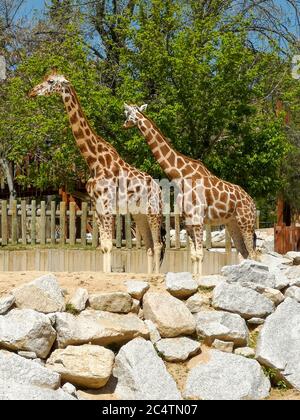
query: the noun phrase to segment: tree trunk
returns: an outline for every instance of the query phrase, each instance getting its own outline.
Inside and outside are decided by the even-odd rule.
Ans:
[[[10,202],[15,199],[16,199],[16,192],[14,186],[14,181],[12,171],[9,165],[7,160],[4,158],[0,158],[0,164],[3,170],[7,183],[9,190],[10,198]]]

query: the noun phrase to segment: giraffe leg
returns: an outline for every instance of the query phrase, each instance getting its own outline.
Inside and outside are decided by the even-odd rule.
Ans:
[[[161,225],[162,219],[161,215],[149,215],[149,223],[154,245],[153,248],[154,254],[154,258],[155,274],[159,274],[160,270],[161,254],[162,250],[161,235],[160,231],[161,229]]]
[[[243,258],[248,258],[249,253],[247,249],[240,229],[236,221],[237,220],[232,219],[227,225],[227,228],[231,237],[232,237],[235,247],[238,253],[240,253]]]
[[[193,229],[194,245],[191,252],[191,256],[193,268],[193,273],[196,277],[200,277],[202,275],[203,267],[203,259],[204,255],[203,248],[203,225],[197,225],[199,226],[194,226]]]
[[[255,229],[253,224],[253,226],[249,224],[242,224],[239,220],[237,221],[247,252],[247,254],[243,255],[244,258],[248,258],[253,260],[257,260],[257,254],[254,248],[254,237]]]
[[[112,270],[112,257],[113,241],[112,234],[113,220],[113,216],[109,215],[108,216],[98,215],[97,220],[99,228],[101,241],[100,248],[103,254],[103,273],[110,273]]]
[[[153,251],[150,247],[147,251],[147,262],[148,270],[148,274],[152,274],[153,272],[153,266],[154,258]]]

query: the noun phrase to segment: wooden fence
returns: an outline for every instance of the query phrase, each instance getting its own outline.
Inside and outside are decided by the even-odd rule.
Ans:
[[[0,245],[4,246],[11,245],[54,245],[58,244],[74,246],[78,244],[83,247],[91,246],[96,248],[99,244],[99,234],[94,211],[89,203],[82,202],[80,209],[74,201],[67,206],[65,202],[58,203],[53,201],[47,204],[43,201],[38,203],[34,200],[29,204],[25,201],[14,201],[10,204],[3,199],[0,203]],[[114,244],[117,248],[138,249],[143,246],[141,237],[132,220],[130,215],[117,215],[115,219],[114,234]],[[166,249],[172,249],[189,248],[189,241],[182,240],[180,218],[179,214],[169,213],[163,215],[166,234]],[[210,226],[206,226],[206,248],[212,248],[211,230]],[[226,250],[230,252],[231,246],[230,235],[226,234]]]

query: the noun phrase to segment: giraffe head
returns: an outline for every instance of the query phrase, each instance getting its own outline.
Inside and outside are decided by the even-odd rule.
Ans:
[[[60,95],[63,91],[63,88],[71,83],[61,74],[58,74],[56,70],[52,70],[50,74],[46,75],[43,82],[37,85],[30,91],[29,96],[29,97],[44,96],[49,96],[55,93],[59,93]]]
[[[123,126],[125,129],[131,128],[137,125],[139,120],[143,117],[142,113],[146,110],[148,105],[146,104],[145,104],[140,107],[136,105],[129,105],[125,103],[124,105],[126,120]]]

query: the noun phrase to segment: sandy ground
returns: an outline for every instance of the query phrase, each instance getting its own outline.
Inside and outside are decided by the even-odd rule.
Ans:
[[[79,287],[83,287],[88,289],[89,293],[94,293],[106,291],[126,291],[125,281],[130,279],[143,280],[147,280],[150,284],[150,290],[162,293],[167,293],[164,284],[164,276],[161,275],[151,276],[144,274],[130,274],[126,273],[114,274],[106,274],[95,272],[76,272],[74,273],[57,273],[55,274],[61,286],[66,292],[67,299],[71,297],[75,290]],[[31,281],[36,278],[47,273],[35,272],[2,272],[0,275],[0,297],[8,293],[13,289]],[[168,371],[172,375],[182,393],[183,393],[189,369],[206,358],[207,348],[202,346],[202,354],[195,357],[184,363],[165,363]],[[98,391],[90,390],[77,391],[82,398],[96,400],[112,400],[117,399],[114,393],[116,383],[113,377],[106,386]],[[282,390],[272,389],[269,400],[300,400],[300,392],[293,390]]]

